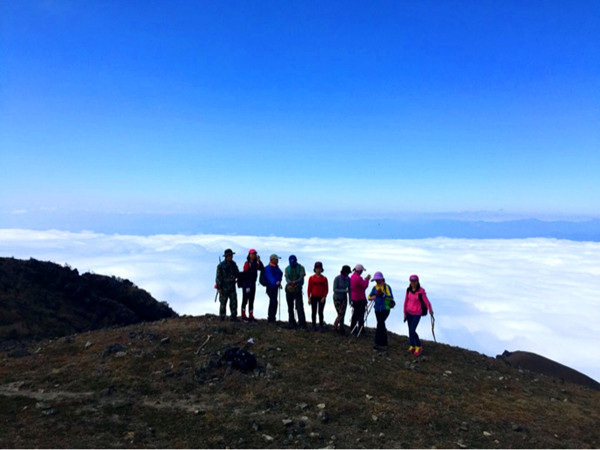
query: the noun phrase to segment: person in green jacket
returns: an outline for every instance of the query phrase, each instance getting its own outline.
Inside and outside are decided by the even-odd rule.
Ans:
[[[302,292],[304,280],[306,275],[305,268],[297,262],[297,258],[294,254],[289,257],[289,264],[285,270],[285,279],[287,284],[285,288],[287,304],[288,304],[289,328],[296,328],[297,325],[294,314],[294,304],[298,315],[298,325],[305,330],[307,328],[302,298]]]
[[[349,275],[352,271],[349,265],[344,265],[341,270],[340,274],[334,279],[333,288],[333,301],[337,312],[337,316],[334,322],[334,331],[344,335],[345,333],[344,323],[345,315],[350,297],[350,280]]]
[[[234,252],[230,249],[226,249],[224,253],[224,261],[221,261],[217,267],[216,276],[216,287],[219,293],[220,307],[220,317],[223,322],[226,316],[226,308],[228,299],[230,303],[231,321],[238,321],[237,316],[237,302],[236,281],[239,276],[239,270],[237,265],[233,259]]]

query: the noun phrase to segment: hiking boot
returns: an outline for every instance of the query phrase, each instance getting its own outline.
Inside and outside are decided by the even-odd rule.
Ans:
[[[256,318],[255,320],[252,310],[249,314],[249,319],[247,319],[251,322],[256,322]]]
[[[231,316],[230,321],[233,322],[239,322],[239,318],[238,320],[237,316]]]
[[[417,356],[419,356],[420,355],[422,351],[422,347],[418,346],[419,347],[415,347],[414,351],[414,355]]]
[[[247,321],[248,319],[246,315],[246,314],[245,310],[242,310],[241,318],[243,321]]]
[[[409,346],[408,351],[408,352],[413,353],[414,353],[415,349],[415,347],[413,346]]]

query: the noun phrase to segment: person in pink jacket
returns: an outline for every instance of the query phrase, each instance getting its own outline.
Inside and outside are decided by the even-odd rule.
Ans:
[[[410,283],[406,291],[404,306],[404,321],[408,323],[409,337],[409,341],[410,345],[408,351],[417,356],[421,354],[422,350],[421,342],[416,330],[423,313],[423,306],[433,317],[433,310],[430,302],[427,297],[425,290],[420,286],[419,277],[416,275],[411,275],[409,279]]]
[[[366,270],[361,264],[357,264],[352,272],[354,272],[350,278],[350,303],[353,309],[350,328],[352,332],[356,332],[364,327],[364,318],[367,301],[365,292],[369,285],[371,277],[370,273],[364,280],[361,275]],[[358,322],[358,327],[354,328]]]

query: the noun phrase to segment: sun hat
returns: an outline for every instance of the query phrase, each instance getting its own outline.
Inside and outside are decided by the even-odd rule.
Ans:
[[[341,274],[346,275],[346,276],[350,274],[352,270],[349,265],[344,265],[341,270]]]
[[[322,262],[318,261],[316,262],[315,263],[314,268],[315,272],[317,268],[319,268],[323,271],[324,271]]]
[[[372,281],[383,280],[384,280],[384,277],[382,273],[378,271],[379,272],[375,272],[375,274],[373,276]]]
[[[235,254],[236,253],[231,250],[232,249],[229,249],[229,248],[224,251],[224,256],[231,256]]]

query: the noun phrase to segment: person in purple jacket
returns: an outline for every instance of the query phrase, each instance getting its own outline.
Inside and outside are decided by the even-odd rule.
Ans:
[[[410,283],[406,291],[404,306],[404,321],[408,323],[409,337],[409,341],[410,345],[408,351],[412,353],[416,356],[420,355],[422,351],[422,347],[420,339],[416,331],[418,325],[423,314],[423,308],[422,303],[432,316],[434,313],[430,302],[424,289],[420,286],[419,277],[416,275],[411,275],[409,279]]]

